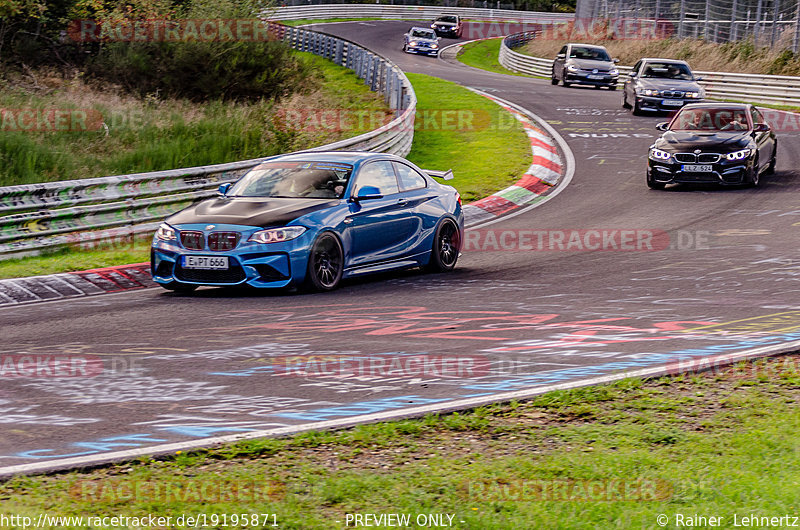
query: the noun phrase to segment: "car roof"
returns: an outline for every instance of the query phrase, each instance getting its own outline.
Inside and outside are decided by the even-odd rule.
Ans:
[[[424,30],[428,32],[432,32],[434,31],[430,28],[424,27],[411,27],[409,31],[418,30]]]
[[[702,103],[693,103],[685,105],[681,110],[689,108],[697,108],[720,109],[737,109],[744,110],[748,109],[753,105],[746,103],[737,103],[715,102],[706,102]]]
[[[296,153],[276,156],[267,161],[287,160],[292,161],[314,161],[337,162],[355,164],[355,163],[371,159],[383,159],[404,160],[398,156],[385,153],[378,153],[359,151],[319,151],[317,152],[310,152]]]
[[[605,46],[589,44],[577,43],[568,43],[567,46],[578,46],[590,48],[601,49],[606,50]]]
[[[446,14],[441,14],[436,17],[438,20],[438,18],[447,17],[454,17],[458,18],[458,15],[454,14],[448,14],[444,13]]]
[[[687,62],[682,60],[663,58],[652,58],[648,57],[646,58],[641,58],[640,61],[645,62],[655,62],[655,61],[674,64],[683,64],[689,66]]]

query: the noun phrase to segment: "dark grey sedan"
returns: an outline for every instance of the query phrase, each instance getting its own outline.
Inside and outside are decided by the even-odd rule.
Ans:
[[[623,107],[631,109],[634,115],[640,115],[646,112],[667,112],[681,109],[685,104],[701,102],[705,96],[704,90],[697,82],[702,79],[695,77],[687,63],[679,60],[652,58],[642,58],[635,64],[630,75],[624,82],[622,103]]]

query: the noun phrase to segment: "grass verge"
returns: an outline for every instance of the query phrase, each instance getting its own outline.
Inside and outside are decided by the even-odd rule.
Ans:
[[[264,439],[157,460],[145,459],[89,471],[48,476],[18,477],[0,485],[1,513],[35,517],[42,512],[62,516],[141,515],[177,516],[181,514],[274,514],[281,528],[344,528],[347,514],[389,513],[453,515],[453,528],[656,528],[659,515],[667,516],[666,528],[676,528],[681,515],[685,526],[708,527],[704,524],[685,524],[689,516],[723,517],[722,527],[731,527],[744,517],[794,515],[797,511],[797,478],[800,468],[796,434],[800,426],[796,405],[800,395],[798,356],[785,356],[698,374],[648,380],[626,380],[613,384],[545,394],[530,401],[496,405],[461,413],[361,426],[340,432],[314,432],[286,439]]]
[[[14,278],[68,272],[145,262],[149,260],[150,237],[125,244],[118,244],[90,249],[82,249],[70,247],[58,249],[42,255],[4,260],[0,261],[0,279]]]
[[[506,187],[521,177],[530,165],[530,143],[519,122],[509,113],[493,102],[454,83],[422,74],[408,74],[418,98],[417,115],[413,147],[407,158],[422,168],[440,170],[453,169],[455,178],[447,183],[455,186],[466,202],[474,201]]]
[[[500,64],[498,60],[500,47],[503,39],[497,38],[470,42],[460,47],[457,58],[462,63],[470,66],[492,72],[523,77],[535,77],[507,69]]]
[[[297,150],[355,135],[365,131],[303,126],[299,123],[287,123],[279,117],[294,109],[301,109],[304,113],[315,110],[342,109],[372,113],[389,112],[381,97],[370,91],[353,72],[312,54],[296,52],[303,61],[312,64],[318,78],[305,94],[294,94],[277,101],[264,100],[254,103],[228,103],[224,102],[194,103],[187,100],[159,99],[157,94],[142,98],[120,94],[108,87],[88,84],[79,77],[69,80],[57,75],[40,72],[34,88],[23,78],[18,78],[0,90],[0,107],[12,109],[82,109],[101,117],[106,126],[89,130],[42,132],[8,129],[4,119],[0,145],[0,186],[125,174],[227,162]]]

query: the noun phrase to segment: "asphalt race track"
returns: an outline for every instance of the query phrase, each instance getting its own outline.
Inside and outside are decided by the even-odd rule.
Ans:
[[[634,117],[620,107],[621,93],[589,88],[552,86],[549,81],[487,73],[448,60],[403,54],[401,37],[411,23],[371,21],[334,24],[315,28],[348,38],[394,60],[403,70],[438,76],[505,98],[547,120],[566,141],[577,160],[572,180],[554,200],[483,228],[453,274],[426,274],[414,271],[347,283],[334,293],[302,295],[203,289],[185,296],[156,289],[0,308],[3,356],[61,355],[75,363],[76,372],[63,377],[4,378],[0,396],[4,434],[0,440],[0,473],[40,470],[201,445],[238,436],[290,433],[302,428],[339,425],[462,406],[504,396],[529,394],[561,384],[596,381],[628,371],[704,367],[728,356],[800,350],[800,174],[800,131],[780,129],[777,173],[763,178],[759,189],[684,187],[652,192],[645,184],[646,150],[658,133],[653,127],[665,117]],[[593,250],[585,242],[602,240],[605,250]]]

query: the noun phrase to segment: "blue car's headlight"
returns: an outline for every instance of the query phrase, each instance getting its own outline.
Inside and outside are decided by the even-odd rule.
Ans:
[[[666,161],[671,158],[671,153],[658,149],[654,148],[650,152],[650,157],[655,160],[659,160]]]
[[[301,226],[293,226],[289,227],[277,228],[263,230],[256,232],[250,236],[249,241],[264,244],[274,243],[288,241],[296,238],[303,234],[306,230],[306,228]]]
[[[410,41],[409,44],[409,46],[417,46],[418,44],[418,42],[416,41]]]
[[[155,234],[156,238],[160,240],[167,241],[173,241],[177,239],[177,236],[175,230],[167,224],[161,224],[158,228]]]
[[[751,153],[751,149],[744,149],[735,152],[729,153],[726,156],[727,160],[732,161],[742,160],[747,158]]]
[[[433,49],[434,49],[438,48],[438,44],[432,44],[429,46]]]

